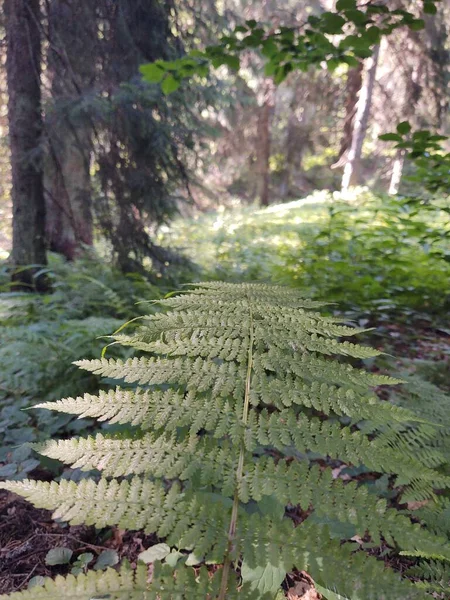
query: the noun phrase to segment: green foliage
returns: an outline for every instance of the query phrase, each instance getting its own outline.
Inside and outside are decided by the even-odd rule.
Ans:
[[[249,49],[259,52],[268,60],[265,69],[266,76],[273,76],[276,83],[281,83],[289,73],[295,70],[307,71],[310,66],[325,63],[331,72],[341,64],[356,66],[359,60],[369,57],[374,46],[380,42],[382,36],[388,35],[397,28],[406,26],[415,31],[423,29],[426,23],[407,10],[390,8],[382,4],[368,3],[361,7],[353,0],[341,0],[336,3],[336,12],[325,11],[308,17],[307,21],[301,29],[283,26],[273,30],[273,26],[251,20],[237,26],[232,32],[222,36],[217,45],[206,47],[205,51],[193,50],[185,56],[172,61],[159,60],[152,64],[146,64],[141,67],[141,72],[145,80],[155,83],[162,82],[163,91],[168,94],[177,89],[184,78],[191,78],[196,75],[202,77],[208,74],[210,65],[216,68],[225,65],[232,70],[240,70],[240,54]],[[436,12],[436,3],[441,0],[423,0],[424,11],[431,14]]]
[[[168,244],[181,245],[182,241],[189,240],[185,245],[188,256],[203,268],[208,277],[231,280],[264,280],[299,287],[313,297],[325,297],[331,302],[337,302],[353,318],[368,318],[376,312],[378,321],[392,319],[393,313],[410,317],[416,314],[445,315],[449,308],[448,283],[450,276],[450,255],[448,206],[445,201],[435,201],[429,206],[422,200],[375,195],[366,189],[357,189],[347,194],[318,192],[304,199],[259,210],[252,207],[209,215],[202,215],[190,222],[186,220],[175,222],[163,241]]]
[[[41,441],[50,437],[71,434],[91,425],[89,421],[75,421],[67,415],[36,413],[22,410],[39,401],[53,401],[64,395],[98,391],[99,383],[96,377],[82,373],[70,363],[84,357],[98,357],[105,342],[100,336],[108,335],[122,324],[125,317],[142,314],[145,305],[135,303],[144,295],[149,298],[160,295],[155,287],[139,275],[124,276],[97,257],[91,256],[70,265],[52,256],[47,275],[52,281],[54,292],[48,295],[39,295],[24,293],[5,293],[0,296],[0,324],[2,328],[2,342],[0,350],[0,461],[5,464],[0,469],[0,477],[22,478],[39,464],[29,447],[16,448],[18,444]]]
[[[450,393],[435,384],[427,369],[437,370],[435,363],[431,364],[424,361],[404,361],[403,368],[399,374],[405,382],[404,386],[392,392],[392,399],[396,404],[409,409],[422,418],[439,424],[440,426],[433,436],[424,445],[422,451],[426,452],[436,448],[445,459],[446,469],[450,467]],[[444,361],[442,368],[448,376],[448,366]]]
[[[437,362],[418,360],[402,361],[402,368],[398,374],[405,380],[405,385],[391,389],[391,401],[400,406],[410,409],[423,418],[440,424],[433,437],[422,441],[417,454],[430,455],[437,450],[445,461],[440,467],[441,472],[448,472],[450,463],[450,381],[448,377],[448,363],[441,361]],[[407,575],[421,580],[419,584],[421,588],[438,597],[444,597],[450,586],[450,564],[422,558],[408,569]],[[414,514],[431,531],[445,536],[450,542],[450,496],[447,492],[441,494],[433,501],[426,501],[418,504]]]
[[[142,353],[141,357],[77,361],[83,370],[138,386],[39,405],[59,412],[132,424],[133,428],[121,432],[49,442],[33,446],[45,456],[65,461],[84,470],[99,469],[102,478],[48,483],[31,481],[1,483],[1,487],[19,493],[39,507],[55,510],[54,517],[76,524],[112,525],[154,533],[178,553],[174,561],[157,562],[150,581],[141,565],[134,574],[128,568],[95,576],[90,573],[47,585],[45,597],[69,598],[75,589],[82,600],[100,592],[110,598],[274,598],[284,575],[294,567],[308,571],[328,598],[343,597],[364,600],[424,598],[423,593],[350,542],[355,535],[365,539],[372,550],[381,546],[392,554],[401,552],[433,561],[450,561],[450,544],[442,537],[412,522],[407,512],[399,512],[365,486],[333,478],[332,465],[338,462],[394,475],[406,498],[434,500],[433,488],[450,488],[450,479],[436,468],[446,460],[436,452],[430,456],[415,453],[421,441],[434,435],[435,429],[410,410],[378,400],[370,387],[399,382],[388,377],[359,370],[337,359],[338,355],[365,358],[377,356],[380,352],[337,339],[363,332],[315,311],[324,304],[306,299],[295,290],[267,285],[204,283],[191,292],[159,301],[160,312],[145,318],[136,332],[114,335],[114,342]],[[210,575],[206,566],[194,573],[189,564],[223,564]],[[26,591],[11,598],[32,597]]]
[[[409,179],[419,184],[428,191],[434,194],[438,193],[450,195],[450,153],[443,148],[442,143],[448,141],[449,137],[434,134],[428,130],[423,130],[415,131],[410,136],[411,128],[409,122],[403,122],[397,126],[397,133],[388,133],[380,136],[381,141],[390,141],[397,142],[395,148],[405,151],[408,157],[413,160],[416,170],[415,174],[409,177]]]

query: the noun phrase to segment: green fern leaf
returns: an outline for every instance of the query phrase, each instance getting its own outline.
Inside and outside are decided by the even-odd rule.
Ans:
[[[437,502],[433,490],[450,488],[450,478],[440,470],[446,459],[439,448],[431,445],[435,430],[427,416],[378,399],[370,387],[400,383],[398,379],[363,371],[337,360],[335,356],[374,357],[379,352],[338,339],[362,332],[316,312],[322,305],[287,288],[253,284],[204,283],[188,293],[158,302],[162,311],[142,320],[142,325],[130,336],[116,334],[114,341],[138,350],[142,355],[127,360],[103,359],[76,362],[83,369],[118,381],[117,390],[37,405],[42,408],[114,423],[130,424],[135,428],[117,436],[108,432],[85,438],[48,442],[34,447],[43,454],[82,469],[101,471],[101,479],[54,483],[28,481],[7,482],[0,485],[27,498],[37,506],[53,510],[55,517],[69,522],[143,530],[161,537],[170,547],[195,555],[201,562],[223,564],[222,568],[195,570],[184,564],[176,573],[167,565],[157,566],[151,583],[141,582],[143,569],[109,574],[101,585],[97,575],[46,584],[50,593],[59,586],[62,599],[78,588],[82,599],[87,585],[92,587],[91,600],[104,584],[104,597],[121,598],[124,577],[132,598],[258,599],[275,593],[284,569],[306,570],[330,596],[355,600],[410,600],[423,597],[423,592],[373,558],[343,542],[357,534],[396,553],[416,554],[427,560],[450,560],[449,543],[437,534],[440,526],[425,528],[368,491],[365,486],[333,479],[330,461],[365,467],[375,474],[391,473],[410,496]],[[291,517],[298,507],[306,514],[298,527]]]

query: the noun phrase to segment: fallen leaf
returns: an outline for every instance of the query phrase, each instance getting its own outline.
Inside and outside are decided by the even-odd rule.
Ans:
[[[419,509],[425,506],[429,503],[429,500],[426,500],[422,501],[408,502],[407,505],[408,510],[414,511]]]
[[[349,480],[352,478],[347,474],[341,475],[342,471],[343,471],[348,468],[348,465],[344,464],[336,468],[332,469],[332,478],[335,479],[339,478],[345,481]]]
[[[302,581],[297,581],[293,588],[292,586],[287,592],[287,596],[288,600],[321,600],[322,596],[318,592],[315,587],[313,579],[305,572],[301,571]]]

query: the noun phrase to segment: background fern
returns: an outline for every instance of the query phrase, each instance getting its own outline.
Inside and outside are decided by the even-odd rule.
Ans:
[[[450,487],[450,479],[441,467],[447,459],[436,448],[432,455],[415,451],[435,434],[431,424],[413,411],[378,400],[370,386],[399,383],[392,378],[359,370],[330,356],[373,357],[379,352],[335,339],[363,332],[315,312],[322,304],[302,298],[296,291],[267,285],[204,283],[190,293],[160,301],[162,311],[144,320],[136,334],[115,336],[113,342],[139,350],[144,355],[127,359],[82,360],[77,363],[83,369],[119,381],[118,389],[39,405],[59,412],[133,424],[129,433],[99,435],[78,439],[46,442],[35,447],[40,453],[83,469],[102,471],[102,479],[54,483],[27,481],[1,484],[41,507],[55,510],[55,517],[76,524],[113,525],[157,534],[173,547],[196,556],[199,562],[223,564],[211,578],[205,568],[195,578],[182,557],[174,574],[167,565],[141,588],[142,568],[133,576],[110,572],[99,582],[92,575],[60,584],[60,597],[71,597],[72,590],[80,589],[79,598],[92,598],[92,593],[104,593],[110,598],[141,598],[274,598],[285,576],[293,567],[310,572],[325,597],[358,600],[423,598],[425,593],[355,546],[350,539],[359,536],[372,551],[381,546],[393,552],[422,556],[433,564],[450,560],[450,546],[438,527],[425,528],[362,486],[333,478],[332,467],[343,463],[367,467],[372,473],[393,473],[408,499],[435,500],[434,489]],[[297,504],[302,510],[301,524],[296,527],[289,515]],[[126,389],[127,384],[138,385],[137,389]]]
[[[125,276],[95,256],[87,256],[73,264],[66,264],[61,257],[51,256],[47,276],[53,281],[53,295],[35,295],[27,293],[3,293],[0,300],[0,325],[2,329],[2,342],[0,346],[0,461],[5,464],[0,469],[0,476],[22,478],[39,465],[39,461],[29,448],[16,449],[18,444],[41,441],[50,437],[72,435],[90,427],[92,421],[75,421],[70,415],[45,411],[21,411],[39,402],[52,401],[67,395],[90,391],[96,393],[100,387],[107,388],[109,383],[76,368],[71,363],[77,359],[98,357],[104,342],[99,337],[117,329],[124,319],[139,315],[148,310],[148,305],[136,304],[137,299],[159,297],[160,292],[140,275]],[[130,350],[116,346],[114,356],[130,356]]]

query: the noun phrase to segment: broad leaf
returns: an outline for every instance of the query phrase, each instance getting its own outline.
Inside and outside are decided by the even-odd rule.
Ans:
[[[256,590],[262,595],[266,593],[276,593],[279,589],[286,575],[286,569],[283,565],[275,566],[268,564],[264,567],[251,568],[244,559],[241,569],[242,582],[250,584],[251,589]]]
[[[139,554],[138,559],[148,564],[152,563],[156,561],[160,561],[170,554],[171,549],[168,545],[164,543],[160,543],[153,546],[144,551]]]

